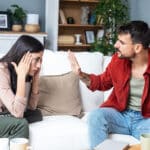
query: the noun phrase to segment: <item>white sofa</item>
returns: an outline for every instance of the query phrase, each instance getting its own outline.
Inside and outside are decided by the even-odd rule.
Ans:
[[[89,148],[88,134],[87,125],[86,121],[87,115],[80,119],[76,117],[67,115],[58,115],[56,116],[47,116],[43,117],[43,121],[38,122],[30,124],[30,143],[34,150],[85,150]],[[57,75],[65,73],[71,70],[69,62],[67,56],[67,52],[53,52],[49,50],[45,50],[43,59],[43,63],[41,73],[41,75]],[[87,52],[76,52],[75,54],[83,71],[89,73],[93,73],[97,74],[101,73],[109,62],[110,61],[110,57],[103,56],[102,54],[97,52],[93,53]],[[84,110],[86,114],[92,110],[98,107],[107,96],[109,92],[99,92],[101,91],[91,92],[80,80],[80,88],[82,101]],[[127,141],[131,144],[140,142],[131,136],[125,135],[113,134],[109,137],[116,140]]]

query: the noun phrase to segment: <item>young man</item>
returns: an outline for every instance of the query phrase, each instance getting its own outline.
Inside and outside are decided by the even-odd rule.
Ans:
[[[108,98],[108,100],[102,104],[99,108],[93,111],[89,114],[88,124],[89,128],[89,133],[91,145],[91,150],[97,145],[108,137],[108,134],[113,133],[124,134],[131,135],[138,139],[142,133],[150,132],[150,51],[149,47],[150,41],[150,31],[148,26],[145,22],[141,21],[132,21],[127,24],[120,27],[118,31],[118,39],[114,46],[117,50],[113,56],[111,61],[107,67],[104,73],[100,75],[88,74],[82,72],[80,67],[73,53],[69,52],[69,58],[71,65],[72,69],[75,73],[79,75],[80,79],[87,85],[87,87],[93,91],[98,90],[104,91],[113,88],[112,92]]]

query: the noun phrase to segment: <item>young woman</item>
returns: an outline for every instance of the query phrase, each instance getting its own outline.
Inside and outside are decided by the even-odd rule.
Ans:
[[[43,53],[44,49],[43,45],[36,39],[30,36],[24,35],[23,34],[16,42],[12,47],[8,53],[2,58],[0,60],[0,137],[7,137],[11,138],[16,137],[24,137],[28,138],[29,134],[28,124],[27,120],[32,121],[31,118],[34,119],[34,116],[38,115],[39,113],[36,109],[39,94],[38,89],[39,74],[41,66]],[[24,117],[30,118],[26,120]],[[33,115],[32,117],[29,116]]]

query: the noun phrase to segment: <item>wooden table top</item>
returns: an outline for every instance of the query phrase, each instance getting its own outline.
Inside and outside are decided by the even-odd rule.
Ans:
[[[128,150],[141,150],[141,148],[140,144],[138,144],[130,146]]]

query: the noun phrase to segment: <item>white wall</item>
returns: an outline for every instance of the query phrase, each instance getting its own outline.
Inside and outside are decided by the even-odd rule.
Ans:
[[[40,23],[41,29],[41,31],[45,31],[45,0],[0,0],[0,11],[6,11],[12,4],[16,4],[22,7],[26,12],[27,13],[35,13],[39,14]],[[52,1],[56,1],[54,0],[49,0]]]
[[[127,0],[129,1],[130,15],[131,20],[142,20],[146,22],[150,25],[150,17],[149,13],[150,5],[150,0]]]

